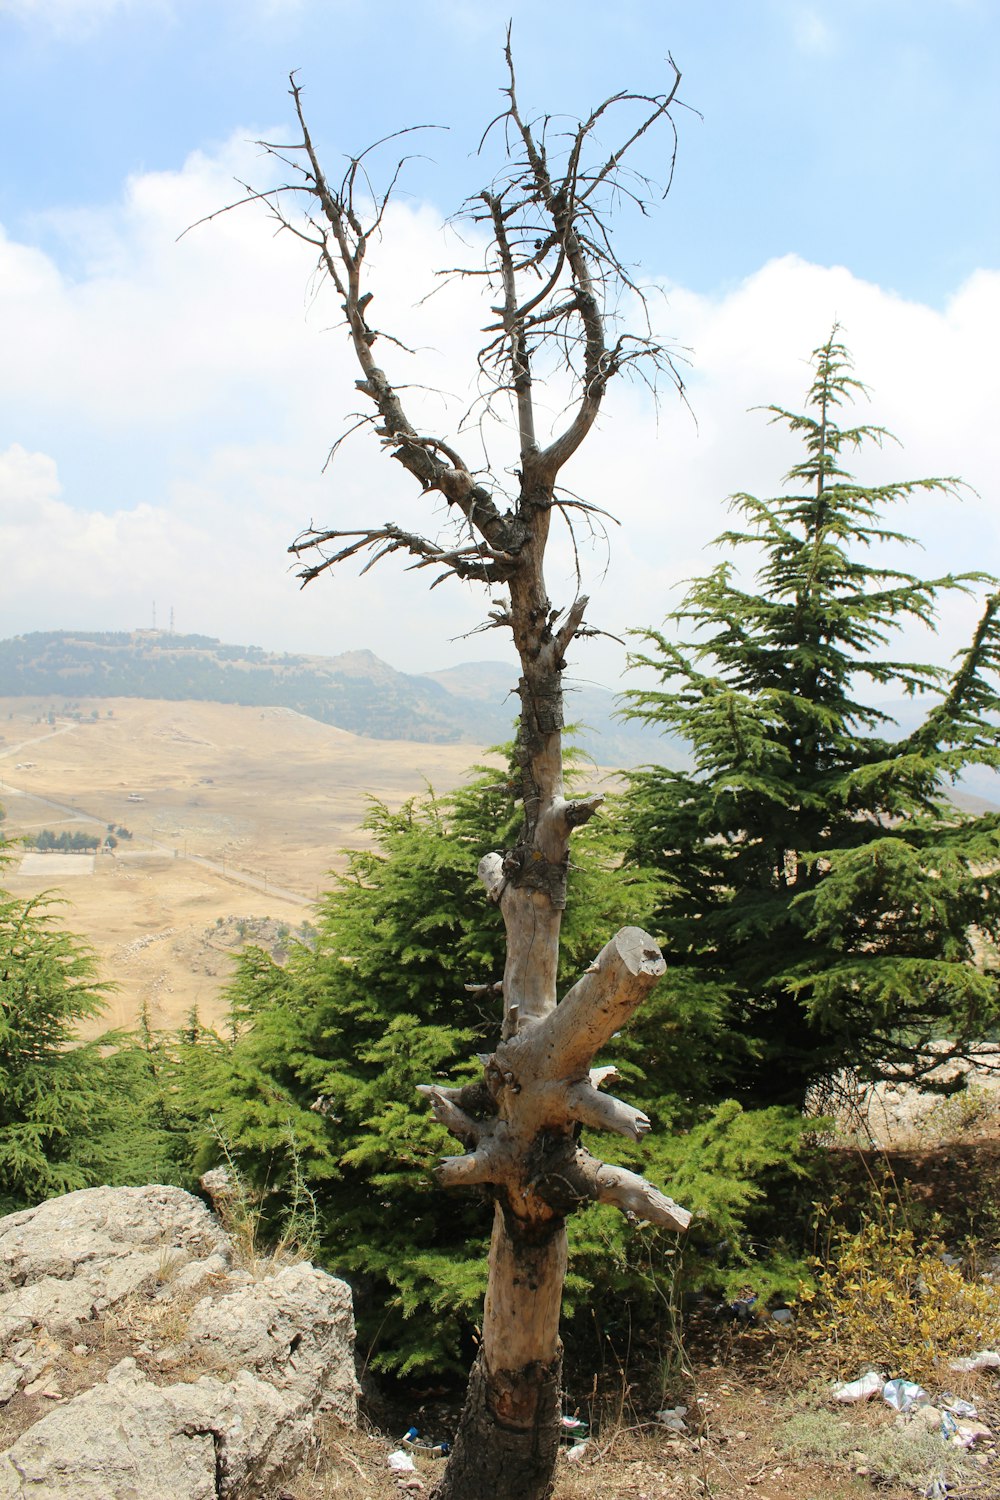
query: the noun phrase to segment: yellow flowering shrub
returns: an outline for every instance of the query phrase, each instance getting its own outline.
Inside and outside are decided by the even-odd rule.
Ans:
[[[815,1286],[801,1289],[800,1300],[813,1306],[812,1335],[835,1351],[841,1369],[852,1372],[866,1363],[919,1382],[937,1381],[951,1359],[1000,1345],[1000,1287],[965,1275],[961,1266],[942,1259],[943,1245],[932,1236],[917,1236],[891,1202],[879,1217],[866,1217],[857,1230],[833,1229],[827,1253],[817,1264]]]

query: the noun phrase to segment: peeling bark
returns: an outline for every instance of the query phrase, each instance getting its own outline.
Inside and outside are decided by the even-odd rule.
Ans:
[[[482,1352],[473,1366],[458,1433],[443,1479],[433,1491],[433,1500],[550,1500],[558,1452],[561,1403],[561,1352],[550,1366],[533,1365],[517,1370],[499,1370],[491,1377],[486,1370]],[[530,1426],[507,1426],[502,1417],[515,1403],[520,1411],[531,1410]]]

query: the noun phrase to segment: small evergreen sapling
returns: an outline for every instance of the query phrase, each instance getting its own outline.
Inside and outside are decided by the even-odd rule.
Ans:
[[[501,831],[513,837],[517,816],[510,773],[482,767],[470,784],[448,797],[413,799],[395,811],[374,800],[365,824],[374,847],[350,854],[347,870],[322,901],[316,947],[294,949],[284,970],[257,949],[247,949],[228,992],[235,1045],[216,1048],[199,1081],[200,1096],[251,1183],[269,1193],[264,1207],[276,1226],[287,1207],[293,1148],[318,1206],[322,1263],[355,1285],[360,1339],[376,1369],[458,1369],[481,1305],[490,1210],[474,1196],[456,1196],[443,1217],[432,1189],[432,1172],[449,1141],[446,1132],[422,1107],[417,1088],[429,1078],[474,1077],[471,1058],[495,1037],[495,976],[502,963],[502,927],[495,909],[485,903],[474,871]],[[604,818],[581,829],[574,847],[574,901],[566,914],[561,949],[562,983],[586,966],[605,932],[647,907],[651,895],[641,874],[622,874],[614,819]],[[613,1215],[601,1213],[601,1228],[577,1215],[571,1233],[571,1304],[593,1297],[595,1286],[608,1285],[602,1250],[615,1231]]]
[[[0,889],[0,1211],[9,1212],[52,1195],[88,1185],[90,1179],[74,1158],[74,1147],[104,1114],[99,1055],[93,1045],[74,1045],[77,1024],[99,1014],[104,1004],[93,958],[80,941],[54,924],[52,902],[43,896],[22,899]],[[7,860],[0,839],[0,868]]]
[[[838,426],[839,410],[863,391],[836,331],[813,355],[815,370],[804,413],[764,408],[803,442],[804,454],[786,477],[790,492],[766,499],[739,493],[730,502],[745,524],[720,536],[718,546],[756,560],[758,592],[742,587],[730,557],[693,583],[673,621],[692,625],[695,638],[682,645],[661,631],[644,633],[652,649],[634,659],[659,674],[661,687],[630,691],[628,713],[687,740],[694,760],[690,771],[649,767],[633,774],[629,793],[633,861],[660,872],[663,884],[655,926],[676,985],[690,987],[719,1017],[725,1033],[703,1057],[716,1089],[752,1105],[803,1105],[811,1088],[847,1068],[870,1080],[906,1066],[921,1074],[940,1059],[927,1051],[930,1039],[948,1037],[959,1051],[996,1026],[1000,988],[996,969],[977,963],[977,942],[1000,937],[1000,885],[989,876],[1000,859],[1000,814],[963,814],[946,794],[968,766],[1000,766],[1000,596],[995,578],[976,572],[923,579],[880,561],[886,547],[911,541],[883,520],[885,510],[920,492],[954,495],[958,480],[931,478],[865,485],[846,469],[847,454],[887,439],[881,426]],[[932,627],[939,596],[981,588],[989,591],[970,646],[951,670],[883,655],[890,638],[909,622]],[[920,726],[902,735],[865,686],[932,700]]]

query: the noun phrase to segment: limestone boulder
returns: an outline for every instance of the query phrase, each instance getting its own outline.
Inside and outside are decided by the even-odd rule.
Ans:
[[[204,1296],[193,1309],[183,1349],[189,1357],[214,1369],[240,1369],[252,1372],[276,1388],[299,1393],[317,1410],[330,1411],[350,1425],[357,1417],[357,1387],[353,1359],[353,1306],[350,1288],[309,1264],[287,1266],[274,1274],[221,1296]]]
[[[72,1496],[84,1500],[188,1500],[270,1494],[278,1477],[304,1456],[319,1417],[331,1413],[347,1425],[356,1422],[358,1389],[353,1362],[354,1325],[351,1292],[345,1284],[307,1263],[241,1268],[222,1224],[201,1201],[174,1187],[94,1189],[69,1194],[0,1220],[0,1393],[8,1434],[17,1434],[0,1457],[0,1497]]]
[[[301,1455],[312,1430],[308,1400],[295,1392],[281,1391],[243,1371],[227,1382],[205,1375],[193,1382],[160,1387],[150,1382],[129,1358],[113,1369],[105,1381],[58,1407],[35,1423],[0,1457],[0,1497],[9,1500],[147,1500],[223,1500],[229,1496],[265,1493],[278,1474]]]
[[[71,1193],[0,1219],[0,1403],[8,1400],[19,1387],[32,1381],[44,1367],[47,1351],[34,1332],[43,1329],[48,1338],[73,1338],[84,1324],[99,1318],[129,1296],[166,1282],[182,1271],[198,1280],[230,1271],[231,1255],[229,1240],[218,1221],[201,1201],[175,1187],[156,1186],[137,1188],[94,1188]]]

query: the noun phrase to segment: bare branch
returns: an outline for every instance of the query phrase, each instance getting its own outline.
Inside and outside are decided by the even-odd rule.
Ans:
[[[503,868],[503,857],[498,853],[493,852],[486,855],[481,859],[478,868],[478,877],[485,887],[490,900],[498,904],[508,881]]]
[[[310,550],[320,551],[322,561],[310,565],[297,574],[304,586],[324,572],[342,562],[367,551],[370,555],[361,570],[362,575],[388,555],[401,550],[415,558],[414,568],[444,565],[448,576],[496,583],[504,581],[514,566],[516,560],[508,554],[492,551],[484,542],[474,542],[464,547],[447,548],[412,533],[405,532],[393,523],[386,523],[383,527],[340,531],[305,530],[287,550],[297,557]],[[327,544],[340,542],[347,542],[331,555],[322,551]]]
[[[631,1219],[646,1221],[676,1231],[684,1231],[689,1227],[692,1215],[637,1174],[622,1168],[603,1163],[579,1147],[573,1160],[564,1167],[561,1175],[563,1179],[555,1190],[568,1190],[582,1198],[611,1204]]]
[[[483,1131],[483,1125],[464,1112],[455,1102],[451,1092],[432,1085],[418,1085],[416,1091],[428,1099],[434,1117],[452,1134],[465,1143],[478,1141]]]
[[[492,1181],[492,1167],[489,1157],[478,1152],[474,1152],[460,1156],[443,1157],[435,1170],[435,1176],[442,1187],[467,1187]]]
[[[652,1128],[651,1123],[644,1113],[611,1096],[601,1094],[588,1081],[571,1085],[566,1092],[566,1101],[571,1117],[591,1128],[617,1133],[640,1141]]]

